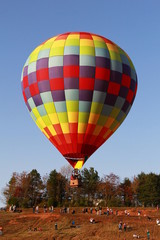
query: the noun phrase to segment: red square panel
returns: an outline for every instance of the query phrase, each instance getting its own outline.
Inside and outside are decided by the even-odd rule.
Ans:
[[[134,93],[136,96],[137,88],[137,82],[136,85]]]
[[[73,152],[72,149],[72,143],[68,144],[67,145],[67,152],[64,154],[72,153]]]
[[[110,70],[108,69],[103,68],[99,67],[96,67],[96,71],[95,78],[98,79],[105,80],[109,81],[110,77]]]
[[[57,142],[53,136],[49,139],[52,144],[59,150],[59,146]]]
[[[78,123],[69,123],[70,134],[71,133],[76,133],[77,134]]]
[[[67,144],[70,144],[71,142],[71,137],[69,132],[68,134],[64,134],[65,139]]]
[[[113,42],[108,39],[107,39],[103,37],[102,38],[104,39],[105,43],[109,43],[110,44],[115,45]]]
[[[49,73],[48,68],[44,68],[44,69],[37,70],[36,73],[37,77],[37,81],[48,80],[49,80]]]
[[[52,135],[48,128],[46,126],[44,129],[45,131],[49,136],[50,137],[52,137]]]
[[[63,148],[61,147],[59,147],[60,146],[63,144],[61,142],[58,135],[56,135],[53,137],[56,142],[58,146],[58,148],[58,149],[63,155]]]
[[[130,76],[123,74],[122,75],[122,85],[128,87],[129,89],[130,86],[131,80]]]
[[[96,126],[95,124],[88,124],[87,127],[86,132],[86,136],[88,134],[92,134]]]
[[[77,146],[77,152],[80,153],[81,153],[82,149],[82,144],[78,143]]]
[[[126,100],[130,103],[131,103],[134,96],[134,95],[133,91],[129,89],[129,90]]]
[[[81,32],[80,35],[80,39],[92,39],[92,38],[91,34],[83,32]]]
[[[23,79],[23,87],[25,90],[26,86],[27,88],[29,84],[28,83],[28,76],[25,76]]]
[[[94,79],[92,78],[79,78],[79,89],[82,90],[94,90]]]
[[[94,146],[98,147],[101,146],[104,141],[105,140],[101,137],[99,135],[96,139],[95,144],[94,142]]]
[[[59,35],[55,40],[55,41],[64,39],[68,39],[67,38],[70,33],[64,33],[66,34]]]
[[[120,84],[112,82],[109,82],[108,91],[109,94],[117,95],[118,96],[120,89]]]
[[[62,134],[62,130],[60,124],[54,124],[54,128],[56,132],[58,135]]]
[[[56,79],[52,79],[51,78],[50,83],[51,90],[64,90],[64,82],[63,78],[54,78]]]
[[[83,143],[84,138],[85,134],[78,133],[78,143],[81,144]]]
[[[24,91],[23,92],[24,101],[27,102],[27,98]]]
[[[77,133],[71,133],[72,145],[72,147],[73,153],[77,153]]]
[[[99,135],[99,136],[103,137],[106,133],[108,130],[108,128],[104,127],[103,127],[100,132]]]
[[[66,141],[63,134],[64,133],[58,135],[58,136],[60,140],[63,145],[64,149],[66,146]]]
[[[68,78],[66,77],[71,78],[71,77],[78,78],[79,76],[79,66],[64,66],[63,68],[64,74],[64,78]]]
[[[32,96],[34,96],[40,93],[39,92],[38,84],[36,83],[33,84],[32,83],[29,87],[31,95]]]
[[[96,140],[97,136],[93,135],[88,139],[90,141],[86,142],[90,145],[94,145],[94,143]]]

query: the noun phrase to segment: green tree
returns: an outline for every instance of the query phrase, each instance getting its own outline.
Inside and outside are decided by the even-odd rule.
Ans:
[[[93,205],[93,200],[95,196],[96,198],[98,187],[98,186],[100,178],[97,171],[92,168],[92,166],[89,170],[85,168],[82,172],[82,187],[84,196],[87,196],[87,205]]]
[[[42,200],[43,188],[44,188],[41,177],[37,170],[35,169],[34,169],[28,174],[29,180],[29,186],[28,193],[29,201],[29,205],[31,206],[39,204]]]
[[[160,175],[157,175],[153,173],[146,174],[142,172],[142,173],[138,175],[139,184],[138,185],[137,191],[137,195],[139,202],[145,206],[154,206],[158,204],[159,204],[160,200]]]
[[[63,200],[65,197],[65,191],[66,179],[61,173],[57,173],[56,169],[55,171],[54,169],[49,175],[47,182],[47,186],[48,202],[49,205],[53,205],[55,208],[58,205],[62,205],[63,201]]]

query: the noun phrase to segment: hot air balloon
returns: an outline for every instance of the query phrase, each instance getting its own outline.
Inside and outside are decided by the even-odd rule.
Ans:
[[[127,54],[118,46],[108,39],[95,34],[84,32],[69,32],[52,37],[37,47],[29,56],[23,68],[21,81],[23,96],[31,116],[40,129],[49,140],[59,151],[72,166],[75,170],[71,180],[71,185],[78,185],[77,181],[78,171],[92,154],[113,134],[125,119],[133,103],[136,94],[137,86],[137,77],[135,69],[131,60]]]

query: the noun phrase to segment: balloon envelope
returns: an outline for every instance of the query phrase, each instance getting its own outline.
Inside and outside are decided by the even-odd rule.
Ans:
[[[134,100],[137,88],[137,78],[135,69],[129,57],[121,48],[111,41],[105,38],[95,34],[79,32],[72,32],[59,35],[51,38],[40,45],[30,54],[24,66],[21,79],[23,95],[25,102],[34,121],[49,140],[55,146],[74,168],[81,168],[87,159],[112,135],[124,120],[128,113]]]

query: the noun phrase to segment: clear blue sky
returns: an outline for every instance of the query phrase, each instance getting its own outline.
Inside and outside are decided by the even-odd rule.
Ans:
[[[142,171],[146,173],[152,172],[159,173],[160,165],[160,128],[159,124],[160,120],[160,51],[159,45],[160,37],[160,16],[159,12],[160,6],[160,0],[151,1],[147,0],[98,0],[83,0],[79,1],[67,0],[48,0],[42,1],[36,0],[20,1],[2,0],[0,3],[0,81],[1,85],[0,104],[1,108],[0,127],[0,190],[4,187],[9,180],[13,172],[30,171],[35,168],[39,171],[42,176],[55,168],[58,172],[61,167],[67,164],[66,161],[56,149],[44,136],[37,127],[31,118],[23,100],[20,81],[22,68],[27,58],[34,48],[47,39],[58,34],[70,31],[86,31],[96,33],[112,40],[125,50],[131,58],[135,66],[138,77],[138,91],[135,101],[129,114],[118,130],[112,136],[88,161],[83,167],[93,167],[98,171],[100,176],[113,172],[121,177],[122,181],[125,176],[130,178]]]

